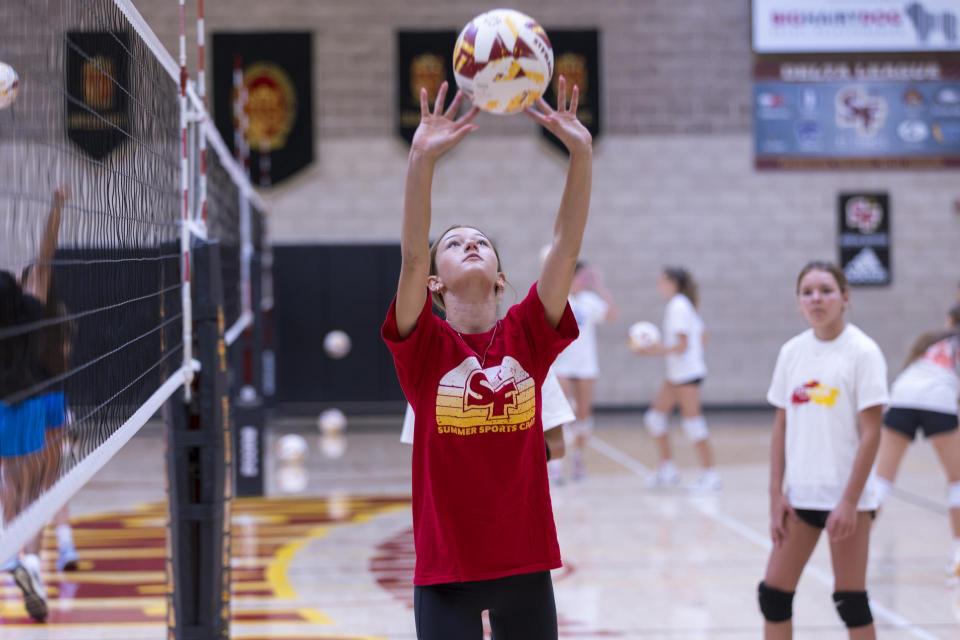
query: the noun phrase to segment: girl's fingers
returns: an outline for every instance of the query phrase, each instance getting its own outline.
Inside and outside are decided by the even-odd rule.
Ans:
[[[454,122],[458,125],[469,123],[477,116],[480,110],[478,107],[474,106],[466,113]]]
[[[458,111],[463,101],[464,97],[463,92],[458,90],[451,104],[445,112],[443,116],[449,119],[453,119]]]
[[[433,111],[434,115],[440,115],[443,111],[443,106],[448,88],[448,84],[445,80],[441,85],[438,91]]]
[[[562,112],[566,110],[566,86],[565,77],[562,75],[560,75],[558,85],[557,111]]]
[[[579,87],[575,84],[572,91],[571,103],[570,101],[569,111],[574,115],[577,113],[579,97]]]
[[[541,97],[534,103],[537,108],[538,113],[541,113],[546,115],[550,115],[554,113],[554,111],[546,101]]]
[[[465,137],[471,133],[479,128],[478,125],[472,124],[466,124],[456,130],[453,134],[453,138],[455,143],[459,142]]]
[[[526,115],[540,124],[544,126],[548,126],[548,121],[546,117],[537,111],[531,108],[525,110]]]
[[[427,100],[427,93],[426,88],[421,87],[420,94],[421,120],[429,115],[429,110]]]

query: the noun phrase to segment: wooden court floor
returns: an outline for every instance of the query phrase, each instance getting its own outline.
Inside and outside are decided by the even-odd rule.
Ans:
[[[562,639],[741,639],[760,637],[761,623],[754,595],[767,558],[767,456],[768,412],[709,415],[724,487],[718,494],[698,495],[681,490],[649,491],[643,485],[655,454],[636,414],[602,415],[587,460],[586,480],[553,487],[553,497],[565,567],[554,574]],[[310,451],[300,466],[268,461],[269,497],[237,501],[234,510],[234,638],[241,640],[414,639],[411,584],[413,553],[410,513],[410,449],[399,443],[399,417],[354,422],[341,457],[332,459],[310,420],[282,420],[272,425],[271,440],[291,431],[306,436]],[[0,579],[0,638],[12,640],[164,639],[165,602],[162,440],[159,429],[147,427],[72,501],[75,533],[82,560],[79,572],[60,575],[53,570],[53,538],[47,535],[46,578],[51,595],[51,621],[41,626],[26,619],[16,588],[7,576]],[[908,452],[896,492],[878,517],[872,539],[869,586],[880,638],[960,639],[960,588],[949,582],[944,571],[950,542],[942,476],[930,446],[920,441]],[[796,637],[824,640],[847,637],[831,604],[832,587],[826,543],[822,541],[800,584],[795,604]],[[694,479],[691,450],[679,432],[673,439],[685,479]]]

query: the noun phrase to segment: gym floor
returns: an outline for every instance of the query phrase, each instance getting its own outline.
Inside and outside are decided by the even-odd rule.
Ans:
[[[552,488],[564,567],[554,573],[561,638],[743,639],[760,637],[762,623],[754,594],[767,559],[768,412],[708,414],[724,486],[720,493],[696,496],[681,489],[650,491],[643,482],[656,458],[637,414],[601,415],[587,459],[587,479]],[[299,465],[267,460],[269,490],[267,498],[236,500],[233,515],[233,637],[238,640],[415,639],[412,606],[413,545],[410,510],[410,448],[399,443],[400,416],[351,422],[342,456],[332,459],[312,421],[285,419],[272,424],[269,452],[280,435],[297,432],[307,438],[308,453]],[[55,539],[47,532],[45,558],[52,616],[44,626],[32,623],[23,610],[19,591],[7,576],[0,581],[0,634],[6,640],[159,640],[165,637],[165,525],[162,432],[149,425],[71,502],[76,540],[82,560],[79,572],[55,573]],[[960,591],[945,574],[950,542],[943,477],[929,444],[920,441],[908,452],[895,493],[879,515],[872,540],[869,587],[879,634],[882,638],[960,638]],[[831,602],[832,583],[827,544],[822,541],[799,586],[795,606],[796,637],[823,640],[847,638]],[[680,433],[674,433],[676,456],[687,481],[695,477],[692,452]]]

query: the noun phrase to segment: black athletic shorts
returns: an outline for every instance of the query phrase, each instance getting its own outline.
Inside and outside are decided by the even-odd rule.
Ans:
[[[922,431],[926,438],[956,430],[958,426],[958,418],[957,414],[944,413],[921,409],[893,407],[888,410],[884,416],[883,422],[886,427],[902,434],[911,440],[915,438],[918,431]]]
[[[798,518],[807,524],[815,528],[824,529],[831,511],[822,510],[794,509]],[[871,518],[876,519],[876,511],[870,511]]]
[[[558,640],[557,614],[550,571],[545,571],[490,580],[414,587],[415,620],[418,640],[483,640],[481,612],[488,609],[493,634],[491,640]]]
[[[701,386],[706,378],[703,377],[699,377],[688,380],[679,382],[672,383],[675,385],[678,386],[692,385],[697,386]]]

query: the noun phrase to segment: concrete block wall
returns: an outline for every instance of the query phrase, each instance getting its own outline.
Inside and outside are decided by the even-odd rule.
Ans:
[[[560,0],[513,3],[548,26],[600,28],[605,130],[596,147],[593,204],[583,255],[601,268],[622,309],[620,322],[599,329],[603,373],[597,388],[597,402],[610,406],[648,403],[660,380],[661,364],[632,356],[625,348],[626,326],[636,319],[660,320],[664,306],[653,289],[657,271],[665,264],[687,265],[701,282],[702,310],[710,335],[707,355],[712,374],[704,389],[705,400],[714,405],[762,404],[779,345],[802,328],[793,293],[795,275],[805,261],[815,258],[836,259],[836,194],[850,190],[889,191],[892,202],[894,285],[885,289],[854,289],[850,318],[881,343],[894,373],[916,334],[939,325],[960,281],[960,219],[951,206],[960,189],[956,171],[757,172],[753,169],[750,108],[749,2],[605,0],[591,4]],[[208,31],[311,30],[314,34],[314,97],[317,163],[266,195],[273,208],[271,228],[275,242],[398,241],[407,146],[394,134],[394,28],[456,28],[485,7],[466,2],[377,2],[208,0]],[[481,130],[443,161],[435,176],[434,229],[465,220],[482,227],[499,243],[509,277],[521,297],[536,277],[538,249],[547,241],[564,180],[565,164],[526,119],[480,116]],[[176,44],[176,3],[138,3],[138,7],[172,52]]]

